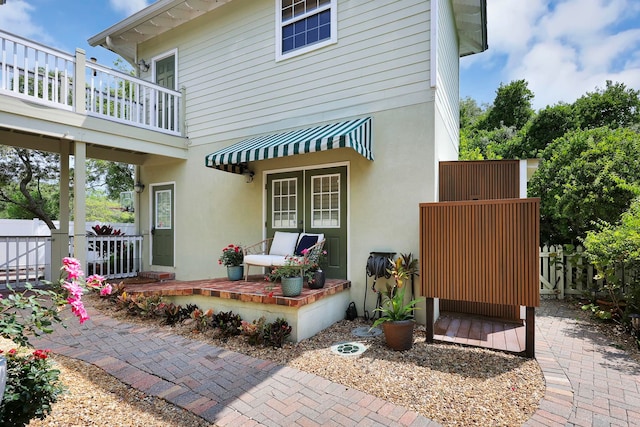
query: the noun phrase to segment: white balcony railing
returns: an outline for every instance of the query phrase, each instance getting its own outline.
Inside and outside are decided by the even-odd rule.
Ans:
[[[0,31],[0,93],[67,110],[175,135],[181,135],[181,93],[100,65],[91,61],[87,61],[83,51],[77,50],[75,56],[65,53],[8,33]]]

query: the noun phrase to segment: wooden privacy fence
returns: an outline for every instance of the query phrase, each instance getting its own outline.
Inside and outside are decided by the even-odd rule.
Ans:
[[[513,307],[526,306],[526,352],[529,357],[534,356],[534,307],[539,306],[540,294],[539,251],[539,199],[505,199],[490,200],[428,203],[420,204],[420,274],[423,295],[427,298],[427,339],[433,340],[433,303],[435,298],[476,303],[505,305]]]

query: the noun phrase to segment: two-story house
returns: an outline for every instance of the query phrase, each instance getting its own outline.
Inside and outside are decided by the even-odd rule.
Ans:
[[[137,180],[146,187],[138,196],[136,214],[141,233],[145,236],[143,268],[174,273],[181,280],[223,277],[226,273],[216,262],[222,248],[231,243],[250,245],[280,230],[324,233],[329,259],[328,276],[351,280],[351,299],[361,306],[366,291],[365,264],[371,251],[419,252],[418,203],[438,200],[438,162],[457,159],[459,134],[459,58],[486,50],[486,0],[161,0],[92,37],[89,41],[119,54],[136,68],[139,78],[168,89],[136,92],[133,103],[121,106],[120,119],[145,102],[154,108],[143,108],[138,117],[161,128],[135,127],[123,120],[111,122],[94,117],[101,103],[118,103],[119,96],[95,102],[93,89],[77,95],[74,106],[88,106],[82,111],[45,112],[46,123],[33,126],[26,111],[20,125],[8,126],[17,119],[10,106],[0,109],[2,131],[24,139],[24,133],[49,135],[66,152],[138,164]],[[107,72],[84,58],[76,82],[94,88],[92,74]],[[43,148],[34,136],[23,146]],[[28,109],[18,101],[13,101],[13,108]],[[83,210],[76,206],[76,221]]]

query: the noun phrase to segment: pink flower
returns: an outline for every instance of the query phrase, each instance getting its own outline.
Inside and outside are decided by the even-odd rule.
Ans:
[[[272,291],[273,292],[269,292],[268,297],[273,297],[274,296],[274,292]]]
[[[65,257],[63,260],[63,265],[62,269],[66,271],[70,280],[76,279],[83,275],[83,273],[79,262],[76,258]]]
[[[102,286],[102,283],[107,279],[99,275],[95,274],[86,278],[86,285],[94,288],[98,288]]]
[[[102,296],[111,295],[112,291],[112,287],[111,284],[107,283],[100,290],[100,295]]]
[[[308,254],[309,250],[310,249],[306,248],[304,249],[300,252],[304,255]]]
[[[80,325],[90,318],[89,317],[87,312],[80,298],[74,299],[69,297],[67,300],[71,307],[72,313],[79,318]]]
[[[70,282],[66,281],[62,284],[62,287],[68,291],[70,295],[73,299],[78,299],[82,296],[83,292],[83,290],[81,286],[75,281]]]

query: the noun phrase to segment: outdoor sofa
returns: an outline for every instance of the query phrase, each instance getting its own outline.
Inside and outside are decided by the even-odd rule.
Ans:
[[[288,257],[297,257],[302,261],[317,262],[323,248],[325,241],[324,234],[288,232],[275,231],[273,238],[269,238],[244,248],[245,281],[247,280],[250,266],[269,267],[284,266]],[[304,266],[309,264],[307,262],[303,262]]]

